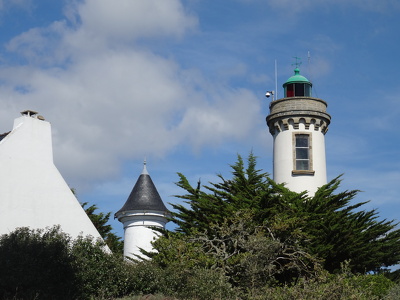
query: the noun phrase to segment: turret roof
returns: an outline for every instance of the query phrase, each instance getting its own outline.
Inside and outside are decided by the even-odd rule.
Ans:
[[[305,77],[301,75],[300,76],[300,72],[299,68],[295,68],[294,71],[295,74],[288,79],[283,85],[284,86],[291,83],[310,83],[308,84],[312,85],[310,81]]]
[[[145,162],[143,170],[131,192],[127,200],[124,205],[115,215],[125,211],[136,210],[149,210],[166,212],[168,211],[161,198],[150,176],[147,171]]]

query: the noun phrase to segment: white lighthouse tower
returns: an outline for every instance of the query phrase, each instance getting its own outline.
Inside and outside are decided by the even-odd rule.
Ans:
[[[319,187],[327,183],[325,149],[325,137],[331,117],[326,111],[327,104],[324,100],[312,97],[312,83],[306,78],[300,74],[300,70],[296,67],[294,71],[294,75],[287,80],[283,85],[284,91],[284,98],[275,100],[270,103],[270,113],[266,119],[269,130],[274,139],[273,154],[273,179],[278,183],[284,183],[291,190],[297,192],[308,191],[308,195],[313,195]]]
[[[136,255],[144,257],[140,250],[152,251],[153,249],[151,242],[157,238],[157,233],[151,227],[165,228],[165,226],[168,221],[167,217],[169,213],[162,200],[146,168],[146,163],[145,161],[143,170],[125,204],[119,211],[115,213],[115,217],[124,225],[124,257],[128,257],[137,258]]]

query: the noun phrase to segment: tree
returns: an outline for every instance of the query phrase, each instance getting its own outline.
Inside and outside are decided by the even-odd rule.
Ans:
[[[249,210],[254,211],[256,219],[260,222],[265,210],[272,208],[272,203],[277,196],[274,195],[275,191],[272,187],[267,173],[263,173],[256,169],[256,157],[250,153],[248,160],[248,165],[246,170],[242,157],[238,155],[238,161],[233,165],[231,165],[233,175],[232,179],[226,179],[220,174],[217,175],[221,182],[202,186],[200,181],[197,184],[196,188],[192,187],[189,182],[183,174],[178,173],[179,180],[176,184],[188,193],[184,195],[176,195],[176,197],[183,199],[186,204],[189,204],[189,208],[179,204],[171,204],[176,212],[172,212],[172,221],[178,225],[177,231],[188,234],[194,229],[201,231],[210,231],[210,224],[221,223],[237,211],[242,210]],[[202,191],[202,187],[207,191]]]
[[[119,236],[112,232],[112,225],[107,224],[110,218],[111,212],[106,213],[106,214],[102,212],[98,213],[94,212],[99,208],[94,204],[88,207],[87,208],[88,202],[83,202],[85,203],[81,203],[82,208],[83,208],[97,230],[111,251],[115,253],[122,254],[124,245],[123,242]],[[76,197],[77,195],[75,188],[71,188],[71,191]]]
[[[244,219],[248,228],[254,227],[263,228],[262,233],[266,236],[272,233],[275,239],[279,242],[284,243],[295,238],[298,249],[322,261],[323,267],[330,272],[334,272],[340,269],[340,264],[348,260],[351,271],[363,273],[381,270],[386,267],[397,264],[400,260],[400,230],[395,229],[397,224],[393,221],[380,220],[376,210],[366,211],[361,209],[366,202],[353,203],[358,190],[337,192],[340,185],[340,177],[334,179],[319,189],[311,198],[305,192],[301,193],[292,192],[283,186],[272,181],[269,176],[256,168],[256,157],[251,153],[247,160],[247,168],[239,155],[236,164],[231,165],[232,169],[232,179],[226,179],[219,173],[220,182],[202,186],[199,181],[194,188],[183,174],[179,174],[178,186],[185,190],[187,194],[176,196],[185,200],[189,207],[178,204],[173,205],[175,211],[172,216],[172,220],[178,225],[177,232],[190,237],[199,233],[205,235],[210,240],[219,235],[218,231],[223,224],[231,225],[235,223],[235,213],[242,211],[250,211],[253,217]]]
[[[112,232],[112,225],[107,224],[110,218],[111,212],[106,213],[106,214],[102,212],[98,213],[94,212],[99,208],[94,204],[86,208],[88,202],[85,202],[81,204],[81,205],[92,222],[107,245],[110,249],[112,251],[116,253],[123,253],[123,243],[120,238],[116,234]]]
[[[311,253],[316,255],[324,260],[324,268],[330,272],[334,272],[340,269],[341,263],[350,260],[349,268],[355,273],[378,272],[389,266],[397,264],[400,259],[400,230],[395,229],[398,223],[386,220],[380,220],[376,210],[365,211],[360,208],[368,202],[360,202],[352,203],[359,191],[355,190],[336,193],[341,181],[339,176],[320,188],[313,197],[308,197],[304,194],[298,194],[291,192],[281,185],[274,185],[281,195],[287,195],[281,198],[285,203],[286,208],[279,216],[283,219],[297,218],[297,226],[310,237],[307,247]]]

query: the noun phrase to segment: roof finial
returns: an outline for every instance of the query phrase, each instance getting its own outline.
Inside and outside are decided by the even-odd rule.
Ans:
[[[301,59],[300,57],[295,57],[297,56],[293,57],[296,61],[291,65],[295,65],[297,69],[301,64],[302,64]]]
[[[148,175],[149,174],[146,167],[147,161],[146,160],[146,156],[144,159],[143,165],[143,169],[142,174],[147,174]]]

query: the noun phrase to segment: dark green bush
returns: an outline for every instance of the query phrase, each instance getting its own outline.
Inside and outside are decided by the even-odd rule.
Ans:
[[[394,284],[382,275],[356,275],[343,271],[342,273],[333,275],[332,274],[322,273],[317,277],[310,279],[303,278],[296,284],[291,286],[271,287],[267,286],[260,292],[259,290],[257,295],[246,299],[297,300],[315,299],[344,300],[350,299],[359,300],[374,300],[383,299],[388,292],[388,289]]]
[[[159,267],[152,263],[148,261],[144,261],[137,263],[130,263],[133,271],[131,279],[132,287],[131,294],[140,295],[156,294],[160,293],[163,289],[163,283],[164,271]]]
[[[146,261],[138,263],[132,264],[133,271],[131,279],[132,287],[130,294],[135,295],[153,295],[160,294],[165,295],[179,299],[234,299],[235,293],[228,281],[226,276],[220,270],[216,270],[195,268],[193,269],[184,267],[178,262],[165,268],[161,268],[151,261]]]
[[[122,256],[106,253],[103,243],[93,241],[90,237],[85,238],[81,237],[74,241],[66,234],[61,232],[58,226],[44,230],[34,230],[27,228],[20,228],[11,233],[0,237],[0,299],[105,299],[128,295],[134,288],[132,281],[132,265],[123,261]]]
[[[390,288],[388,292],[383,299],[388,300],[396,300],[400,299],[400,284],[395,284]]]
[[[14,297],[18,299],[72,299],[79,295],[79,290],[72,283],[76,282],[76,274],[73,264],[74,258],[69,250],[70,237],[60,232],[59,228],[55,227],[44,231],[38,230],[34,231],[27,228],[20,228],[10,233],[0,237],[0,298],[5,299],[13,299]]]
[[[353,287],[357,287],[361,290],[368,291],[370,292],[371,296],[381,299],[386,295],[387,295],[389,291],[395,284],[389,279],[382,274],[378,274],[376,275],[365,275],[351,276],[348,281]]]
[[[176,269],[172,267],[166,269],[164,279],[162,293],[166,295],[176,296],[179,299],[199,299],[203,300],[212,299],[235,299],[235,292],[228,282],[228,279],[221,270],[203,269]]]
[[[73,257],[73,264],[76,278],[75,283],[80,291],[80,299],[89,299],[94,297],[97,299],[107,299],[115,297],[120,297],[128,294],[134,287],[131,279],[132,275],[132,266],[123,260],[122,256],[108,253],[104,250],[104,243],[100,242],[95,243],[90,237],[84,238],[81,237],[72,242],[71,253]]]

